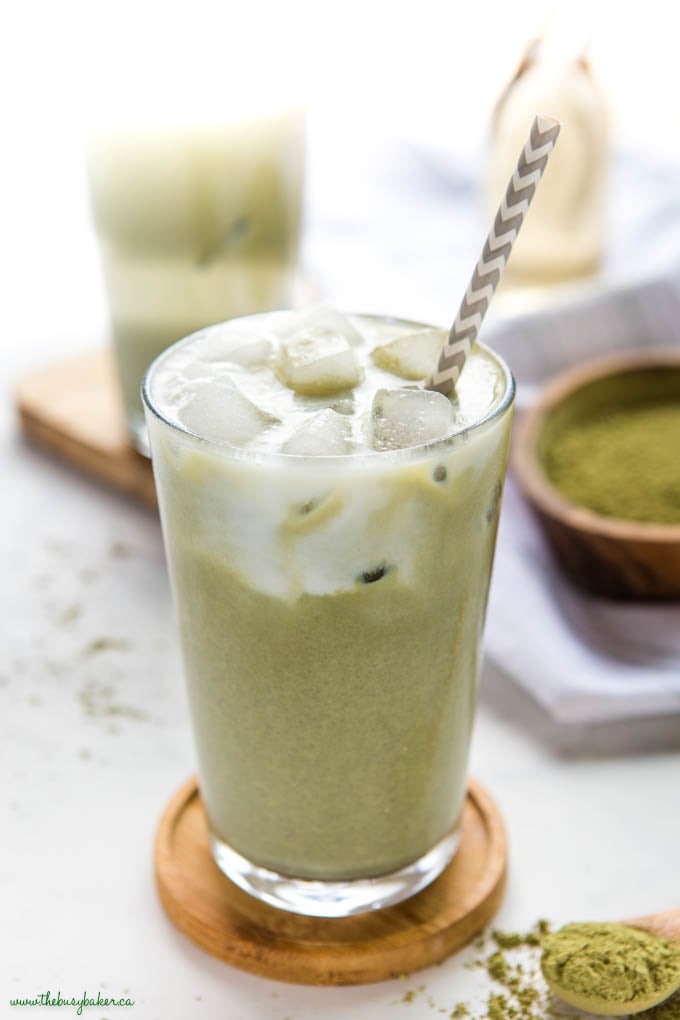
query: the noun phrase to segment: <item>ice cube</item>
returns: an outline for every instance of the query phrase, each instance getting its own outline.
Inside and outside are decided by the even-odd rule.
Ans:
[[[331,332],[320,334],[308,332],[281,341],[277,365],[277,375],[286,386],[300,393],[311,395],[322,395],[352,388],[362,380],[363,372],[349,343],[341,334]]]
[[[446,339],[446,332],[438,329],[424,329],[418,331],[402,335],[391,341],[375,348],[371,353],[371,358],[377,367],[408,380],[418,380],[430,378],[437,365],[440,354]]]
[[[177,412],[177,417],[183,425],[192,431],[210,440],[242,446],[246,445],[266,429],[279,423],[278,419],[256,406],[234,386],[222,381],[201,382],[196,381],[187,400]]]
[[[450,432],[454,423],[454,410],[447,397],[438,392],[414,388],[393,389],[378,389],[372,404],[369,427],[370,440],[373,447],[378,450],[390,450],[416,446],[442,438]]]
[[[343,455],[351,452],[351,424],[348,418],[328,408],[315,414],[298,427],[282,448],[284,453],[313,456]]]
[[[331,409],[341,415],[348,415],[350,416],[354,414],[355,405],[353,396],[339,399],[330,404]]]
[[[254,328],[233,324],[210,331],[201,342],[199,353],[201,360],[212,363],[226,362],[238,364],[244,367],[251,367],[265,363],[271,358],[273,347],[271,341]]]
[[[360,346],[364,342],[361,334],[349,318],[332,307],[321,305],[312,305],[302,309],[278,315],[274,321],[273,329],[278,337],[282,342],[303,336],[316,336],[320,337],[332,335],[343,337],[352,346]]]
[[[192,383],[196,380],[228,379],[228,366],[216,363],[214,361],[198,360],[188,363],[181,369],[181,380],[183,385],[186,382]]]

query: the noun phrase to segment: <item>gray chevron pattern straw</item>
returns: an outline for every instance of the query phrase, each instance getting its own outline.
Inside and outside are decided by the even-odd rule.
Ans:
[[[537,115],[511,178],[467,290],[440,357],[438,365],[426,388],[449,394],[453,391],[471,348],[476,339],[485,314],[497,286],[560,131],[560,123],[543,115]]]

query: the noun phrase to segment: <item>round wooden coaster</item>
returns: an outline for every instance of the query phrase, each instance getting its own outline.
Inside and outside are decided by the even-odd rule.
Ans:
[[[324,919],[305,917],[270,907],[245,893],[224,876],[213,860],[204,810],[196,782],[193,778],[174,795],[161,818],[155,844],[155,873],[160,900],[171,921],[198,946],[236,967],[277,980],[306,984],[345,985],[381,981],[430,966],[466,944],[492,918],[501,903],[506,872],[507,846],[502,818],[490,795],[475,780],[470,782],[464,810],[461,844],[454,859],[437,880],[417,895],[392,907],[344,919]]]

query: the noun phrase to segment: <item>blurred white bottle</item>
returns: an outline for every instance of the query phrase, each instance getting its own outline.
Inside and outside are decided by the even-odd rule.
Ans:
[[[537,112],[553,117],[563,123],[559,141],[544,174],[540,187],[515,245],[504,276],[504,286],[538,286],[559,283],[596,273],[602,260],[605,240],[605,197],[609,144],[609,118],[604,98],[596,81],[583,46],[577,48],[555,30],[548,36],[531,40],[515,74],[500,97],[494,111],[486,195],[489,216],[494,216],[534,116]]]

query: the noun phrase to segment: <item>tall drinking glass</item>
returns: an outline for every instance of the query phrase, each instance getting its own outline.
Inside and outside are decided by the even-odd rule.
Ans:
[[[144,397],[166,547],[176,604],[203,796],[217,864],[236,884],[270,904],[307,915],[343,916],[400,901],[433,880],[455,854],[465,793],[468,751],[473,723],[481,639],[511,424],[514,384],[506,365],[489,348],[475,345],[453,400],[413,385],[412,353],[422,363],[446,334],[406,320],[322,313],[253,316],[205,330],[173,346],[154,363],[145,380]]]
[[[141,381],[149,364],[165,347],[201,327],[232,317],[290,306],[298,256],[304,164],[304,117],[297,109],[206,124],[125,124],[90,132],[87,153],[92,210],[99,241],[126,419],[133,444],[148,456],[148,442],[140,393]]]

